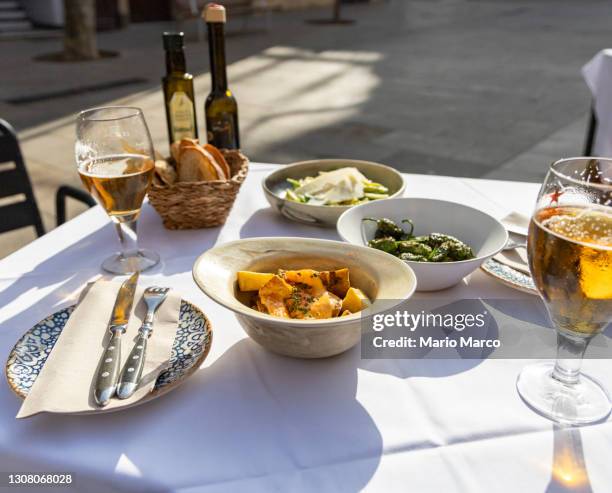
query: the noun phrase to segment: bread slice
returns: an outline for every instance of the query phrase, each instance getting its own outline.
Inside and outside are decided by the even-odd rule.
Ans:
[[[179,141],[173,142],[170,147],[172,157],[176,163],[178,163],[182,149],[192,146],[199,146],[198,139],[184,138]]]
[[[203,151],[209,161],[209,162],[215,170],[217,177],[218,180],[227,180],[224,169],[219,164],[213,155],[211,154],[205,149],[200,146],[199,146]]]
[[[180,144],[182,147],[186,146],[195,145],[199,145],[199,140],[196,138],[182,138],[180,142]]]
[[[169,163],[165,160],[155,160],[155,175],[161,183],[167,185],[171,185],[175,182],[177,178],[177,174],[175,168]]]
[[[181,150],[188,147],[195,146],[199,146],[199,142],[198,139],[184,138],[179,142],[179,149]]]
[[[180,153],[180,142],[176,141],[172,143],[170,147],[171,155],[174,160],[174,162],[178,164]]]
[[[204,149],[213,156],[218,165],[222,168],[223,172],[224,172],[225,178],[229,180],[231,177],[231,171],[230,167],[225,159],[223,155],[218,148],[208,143],[204,145]]]
[[[187,147],[191,146],[195,146],[199,145],[198,140],[199,139],[184,138],[179,141],[175,141],[171,144],[170,149],[172,158],[174,159],[175,163],[179,163],[178,162],[180,155],[181,150]]]
[[[207,181],[220,179],[216,168],[212,163],[206,152],[199,146],[189,146],[183,147],[180,153],[178,163],[178,177],[179,181]]]

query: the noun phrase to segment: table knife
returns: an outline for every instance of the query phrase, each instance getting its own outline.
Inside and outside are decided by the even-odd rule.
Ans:
[[[111,319],[108,326],[111,335],[108,342],[99,364],[94,393],[94,398],[97,404],[102,407],[106,406],[115,393],[120,369],[121,351],[121,336],[126,330],[130,315],[138,279],[140,272],[136,272],[122,284],[116,299]]]

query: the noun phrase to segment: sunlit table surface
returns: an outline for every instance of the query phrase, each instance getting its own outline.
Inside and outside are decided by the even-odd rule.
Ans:
[[[14,419],[21,402],[3,380],[0,386],[0,471],[59,471],[75,473],[75,485],[66,491],[178,491],[182,492],[219,491],[312,491],[511,492],[612,491],[612,427],[609,422],[576,429],[558,428],[524,405],[515,389],[515,380],[526,360],[362,360],[358,347],[332,359],[305,361],[270,354],[248,338],[232,314],[209,299],[196,287],[190,270],[196,257],[211,246],[240,238],[260,236],[289,236],[340,239],[335,231],[289,222],[268,207],[260,183],[275,166],[254,163],[226,224],[219,228],[188,231],[166,231],[154,210],[145,204],[139,227],[141,245],[158,251],[164,263],[139,282],[172,286],[205,311],[213,325],[212,350],[200,370],[176,390],[145,405],[120,412],[93,416],[40,415],[26,420]],[[97,206],[0,261],[0,355],[5,361],[16,340],[31,326],[54,311],[73,303],[86,282],[99,275],[99,264],[117,245],[115,232],[104,212]],[[407,174],[406,196],[447,199],[479,208],[499,218],[512,211],[529,214],[538,190],[537,184]],[[478,270],[460,285],[438,296],[521,298],[529,295],[507,288]],[[612,389],[612,361],[590,360],[583,367],[597,376],[608,389]]]

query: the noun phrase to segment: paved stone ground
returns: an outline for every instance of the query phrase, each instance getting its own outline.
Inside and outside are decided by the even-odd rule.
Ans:
[[[329,15],[329,9],[273,14],[270,31],[263,30],[263,19],[252,19],[246,32],[240,29],[243,20],[232,21],[228,44],[230,84],[238,99],[244,152],[254,161],[283,162],[322,157],[344,157],[376,160],[409,172],[534,181],[541,181],[549,162],[559,157],[581,154],[590,96],[580,74],[580,68],[599,50],[611,44],[612,4],[610,0],[386,0],[373,5],[347,5],[344,15],[358,21],[350,26],[314,26],[304,20]],[[74,116],[79,109],[111,102],[143,107],[158,150],[168,150],[159,79],[164,69],[160,32],[177,27],[169,22],[133,25],[127,30],[99,34],[99,47],[120,52],[119,58],[74,64],[35,62],[32,57],[61,49],[59,38],[0,42],[3,69],[0,73],[0,116],[12,122],[19,131],[25,157],[47,228],[54,226],[53,194],[61,183],[79,184],[73,160]],[[194,22],[182,26],[188,34],[188,67],[195,75],[201,128],[201,109],[209,89],[207,42],[198,41]],[[0,257],[7,254],[35,237],[29,229],[0,235]],[[94,89],[99,84],[127,82],[111,89]],[[22,99],[34,96],[47,96],[31,103]],[[73,205],[69,213],[75,215],[83,209]],[[50,98],[60,92],[71,94]]]

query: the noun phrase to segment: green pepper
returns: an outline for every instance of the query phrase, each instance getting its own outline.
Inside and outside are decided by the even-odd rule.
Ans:
[[[430,262],[443,262],[448,261],[448,256],[450,249],[448,242],[446,242],[434,248],[432,252],[428,258]]]
[[[401,253],[409,253],[425,257],[427,258],[431,254],[432,250],[428,245],[423,243],[417,242],[413,240],[398,241],[398,251]]]
[[[410,239],[413,241],[420,243],[427,244],[429,247],[429,240],[430,240],[428,235],[425,235],[421,236],[416,236]]]
[[[371,218],[363,218],[363,221],[373,221],[377,223],[377,228],[375,234],[376,239],[380,238],[391,237],[397,240],[401,239],[405,234],[403,230],[392,221],[390,219],[384,218],[377,219]]]
[[[428,260],[426,257],[419,255],[407,252],[403,253],[401,253],[399,257],[400,259],[406,261],[427,262]]]
[[[394,238],[390,237],[385,237],[381,238],[376,238],[368,242],[368,246],[380,250],[384,251],[391,254],[395,254],[397,250],[397,242]]]
[[[403,218],[402,223],[408,223],[410,226],[410,230],[409,232],[404,234],[404,235],[406,239],[410,239],[413,237],[414,225],[411,219],[404,219]]]
[[[448,241],[459,241],[458,239],[452,236],[444,234],[438,233],[430,233],[428,244],[433,247],[437,247]]]
[[[449,250],[448,256],[453,260],[457,261],[471,259],[475,257],[472,250],[469,246],[462,242],[458,240],[455,241],[449,241],[444,244],[448,244]]]
[[[448,262],[465,260],[475,258],[473,250],[467,245],[453,236],[434,232],[429,235],[413,236],[414,224],[410,219],[405,219],[401,222],[410,224],[410,231],[406,232],[394,222],[386,218],[375,219],[371,218],[364,218],[363,221],[374,221],[377,225],[374,240],[369,241],[368,245],[396,256],[403,260],[425,262]]]

